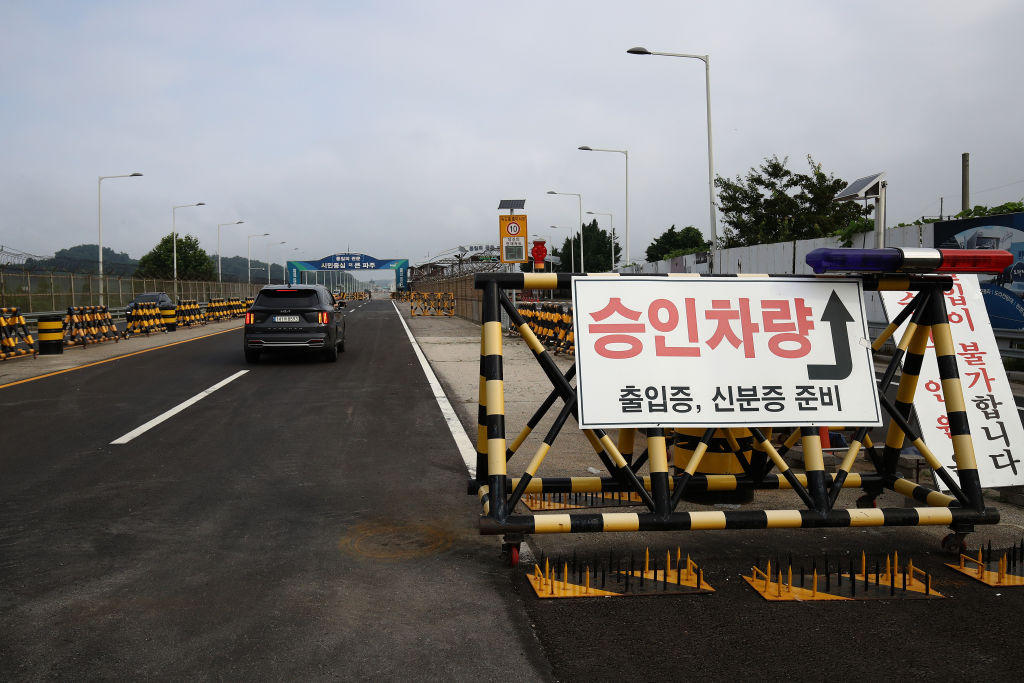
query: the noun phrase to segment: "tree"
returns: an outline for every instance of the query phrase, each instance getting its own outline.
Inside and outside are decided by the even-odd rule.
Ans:
[[[53,258],[47,259],[27,259],[25,265],[26,270],[51,270],[69,272],[98,273],[98,246],[94,244],[84,244],[57,250]],[[104,273],[108,276],[130,275],[135,271],[136,263],[127,253],[116,252],[108,247],[103,247]]]
[[[188,280],[217,280],[216,261],[200,248],[198,238],[191,235],[178,234],[176,247],[177,269],[178,278]],[[169,279],[174,275],[174,248],[172,237],[169,233],[149,252],[140,259],[136,272],[137,277]]]
[[[871,212],[854,202],[837,202],[834,196],[847,185],[845,181],[822,171],[821,166],[808,154],[809,173],[795,173],[786,167],[789,158],[769,157],[759,167],[750,169],[745,178],[731,180],[718,176],[715,180],[723,222],[727,226],[720,241],[722,247],[745,246],[828,236],[850,229],[851,224]]]
[[[705,240],[703,235],[696,227],[688,226],[679,231],[674,224],[652,242],[646,249],[646,261],[651,262],[656,262],[684,254],[708,251],[711,243]]]
[[[992,216],[1020,212],[1024,212],[1024,200],[1019,201],[1010,202],[994,207],[990,207],[979,205],[956,214],[955,218],[960,219]]]
[[[622,251],[617,235],[613,245],[611,236],[608,231],[600,228],[596,219],[582,225],[582,236],[584,264],[588,272],[610,272],[612,268],[612,251],[614,247],[616,264],[621,258]],[[551,247],[551,253],[561,259],[561,264],[555,268],[556,272],[571,272],[574,260],[577,271],[581,271],[580,238],[578,234],[573,236],[572,240],[565,238],[560,248]]]

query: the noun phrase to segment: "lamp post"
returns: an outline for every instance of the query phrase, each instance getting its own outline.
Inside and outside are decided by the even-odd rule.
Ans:
[[[268,243],[267,250],[267,284],[270,284],[271,280],[271,272],[270,251],[272,246],[277,246],[286,244],[286,241],[282,241],[278,243]]]
[[[575,240],[575,231],[570,231],[570,237],[569,235],[570,244],[570,248],[569,248],[571,260],[571,272],[575,272],[575,263],[574,258],[575,248],[574,244]],[[559,226],[550,225],[550,229],[563,229]]]
[[[181,208],[204,206],[205,202],[199,202],[194,204],[182,205],[172,207],[172,250],[173,272],[173,292],[175,305],[177,305],[178,299],[178,282],[177,269],[176,246],[176,209]]]
[[[235,225],[245,223],[241,220],[227,223],[218,224],[217,241],[218,263],[218,280],[221,292],[221,297],[223,297],[223,286],[221,260],[221,228],[226,225]]]
[[[577,149],[584,151],[609,152],[622,153],[625,158],[625,221],[626,225],[624,242],[626,263],[630,265],[629,237],[630,233],[629,228],[630,224],[629,211],[629,196],[628,189],[629,185],[628,178],[628,161],[629,157],[628,150],[594,148],[587,146],[581,146]]]
[[[697,59],[703,61],[705,65],[706,97],[707,143],[708,147],[709,203],[711,239],[712,243],[712,273],[714,266],[713,260],[714,251],[717,241],[717,229],[714,187],[714,174],[712,144],[712,130],[711,117],[709,55],[701,55],[677,53],[653,52],[641,47],[635,47],[627,50],[627,53],[641,55],[653,55]]]
[[[610,213],[587,211],[587,215],[599,215],[608,217],[610,224],[611,246],[611,271],[614,272],[616,267],[615,258],[615,237],[613,215]]]
[[[578,200],[578,223],[580,227],[580,251],[581,255],[580,270],[581,272],[585,273],[586,269],[584,259],[583,233],[582,222],[582,201],[580,193],[567,193],[552,191],[548,191],[547,194],[554,195],[576,196]]]
[[[261,237],[268,236],[270,233],[262,233],[260,234],[252,234],[248,236],[247,243],[247,280],[249,285],[251,285],[251,242],[252,238],[257,237]]]
[[[104,305],[103,252],[102,229],[102,180],[111,178],[142,177],[142,173],[135,172],[128,174],[105,176],[98,176],[98,247],[99,303],[100,307]]]

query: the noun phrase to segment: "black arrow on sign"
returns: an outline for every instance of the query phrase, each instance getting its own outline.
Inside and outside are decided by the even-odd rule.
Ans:
[[[809,380],[843,380],[851,374],[853,367],[847,323],[853,322],[853,318],[838,296],[834,289],[821,316],[821,321],[830,323],[835,361],[834,365],[807,365],[808,376]]]

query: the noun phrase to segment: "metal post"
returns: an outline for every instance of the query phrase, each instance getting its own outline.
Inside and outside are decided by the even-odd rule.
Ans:
[[[962,211],[968,211],[970,208],[970,193],[969,184],[970,168],[969,153],[962,153]]]

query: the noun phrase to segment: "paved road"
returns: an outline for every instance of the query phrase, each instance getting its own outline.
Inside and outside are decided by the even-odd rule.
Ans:
[[[498,538],[477,535],[477,498],[465,495],[466,471],[392,303],[376,301],[349,309],[347,352],[333,365],[294,356],[246,367],[237,329],[42,379],[0,388],[5,440],[0,455],[0,677],[12,680],[113,678],[419,680],[596,680],[877,679],[911,675],[966,679],[1020,680],[1016,656],[1024,589],[989,589],[943,569],[939,529],[915,528],[535,536],[529,540],[533,553],[569,557],[681,546],[703,565],[715,595],[540,601],[520,574],[498,564]],[[756,557],[832,557],[863,549],[870,553],[899,550],[932,572],[947,600],[767,604],[738,579]],[[475,435],[480,327],[455,318],[405,318],[469,434]],[[538,406],[545,382],[519,341],[506,343],[506,404],[510,433]],[[124,446],[109,442],[241,371],[249,371]],[[550,456],[551,465],[585,476],[592,459],[579,435],[566,433],[555,446],[574,457]],[[980,530],[974,538],[1019,539],[1024,529],[1019,511],[1004,508],[1004,525]],[[0,384],[13,381],[34,360],[0,365]],[[542,425],[509,465],[512,472],[532,455]],[[37,359],[40,364],[71,364],[73,349],[61,360]]]
[[[496,671],[525,681],[548,677],[529,628],[507,572],[496,563],[493,544],[475,534],[474,502],[465,495],[465,472],[392,303],[379,301],[349,308],[347,351],[335,365],[293,356],[245,366],[238,329],[0,390],[0,408],[5,426],[0,471],[0,679],[153,678],[259,680],[492,678]],[[180,413],[122,446],[109,442],[240,371],[247,372]]]

